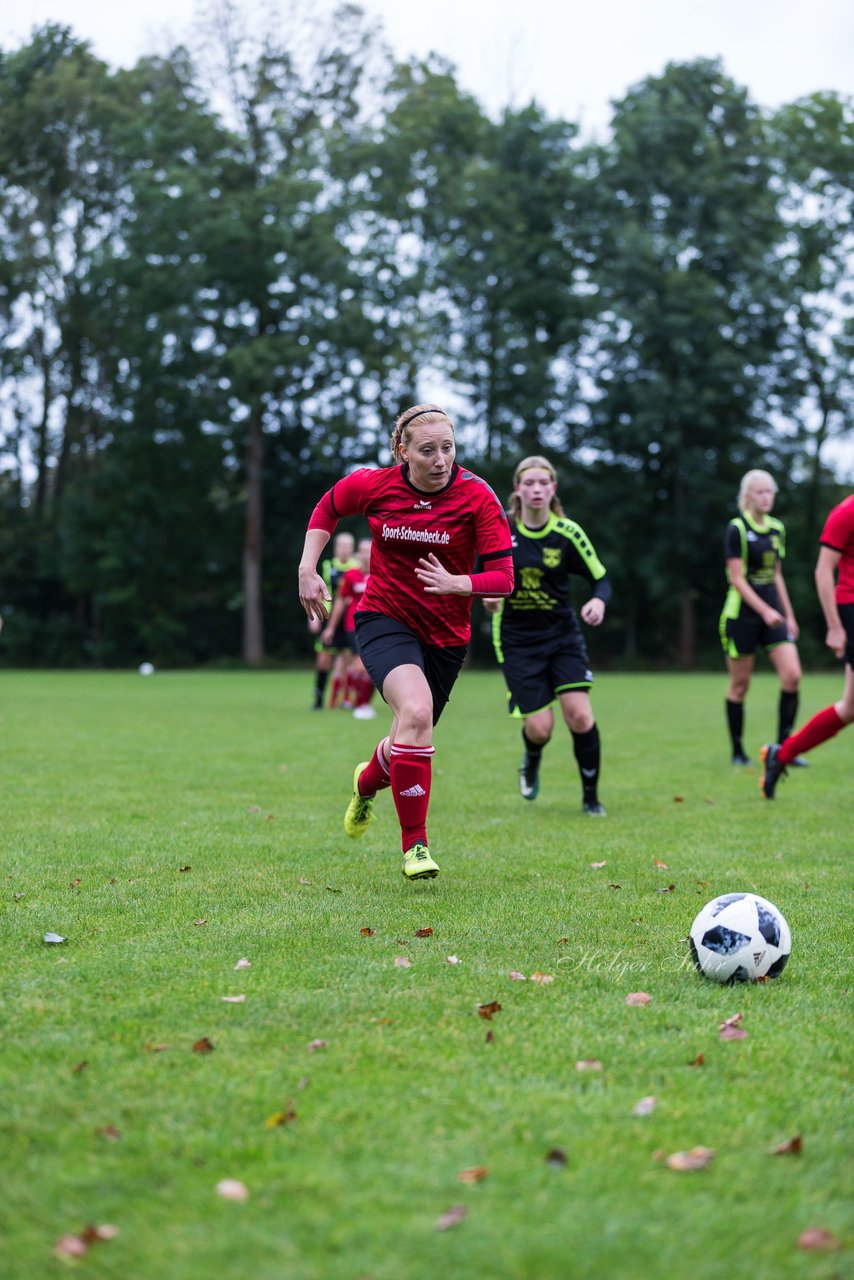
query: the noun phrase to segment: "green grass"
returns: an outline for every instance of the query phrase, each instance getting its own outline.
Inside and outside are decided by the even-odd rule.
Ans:
[[[781,783],[773,805],[758,798],[756,773],[731,769],[723,727],[724,677],[603,676],[593,694],[603,738],[606,821],[584,819],[568,736],[561,728],[544,758],[540,799],[527,805],[515,791],[520,742],[497,673],[465,672],[437,733],[430,835],[441,878],[410,886],[401,877],[398,830],[389,796],[378,799],[378,820],[361,842],[347,842],[340,830],[354,763],[368,753],[385,722],[359,723],[344,713],[309,714],[310,674],[21,674],[0,675],[3,864],[0,899],[3,1277],[34,1280],[67,1272],[129,1280],[358,1280],[611,1278],[842,1277],[851,1252],[802,1253],[796,1241],[805,1227],[826,1226],[849,1248],[854,1237],[844,1176],[850,1161],[850,966],[854,730],[842,735]],[[752,888],[780,905],[794,931],[793,958],[779,982],[740,988],[716,987],[685,966],[685,938],[697,909],[719,891]],[[90,1223],[115,1223],[121,1234],[70,1265],[53,1257],[54,1241]],[[775,725],[775,683],[758,676],[748,702],[748,739],[755,752]],[[656,1157],[698,1145],[714,1148],[715,1160],[701,1173],[676,1174]],[[804,715],[837,697],[839,678],[806,679]],[[225,1202],[213,1189],[226,1176],[248,1185],[247,1203]],[[747,1039],[721,1043],[717,1024],[740,1010]],[[435,1221],[453,1204],[469,1210],[461,1225],[438,1233]],[[800,1132],[802,1156],[770,1157],[768,1149]],[[510,969],[553,975],[550,985],[509,980]],[[457,1173],[478,1164],[490,1170],[484,1182],[464,1186]],[[635,1118],[633,1104],[652,1093],[654,1114]],[[651,993],[647,1008],[626,1007],[627,992]],[[496,999],[503,1009],[488,1023],[476,1006]],[[296,1119],[271,1129],[264,1121],[290,1107]],[[545,1161],[551,1147],[566,1150],[564,1168]],[[602,1060],[601,1073],[575,1070],[586,1057]],[[42,943],[48,929],[68,937],[60,947]],[[204,1056],[191,1048],[204,1035],[216,1046]]]

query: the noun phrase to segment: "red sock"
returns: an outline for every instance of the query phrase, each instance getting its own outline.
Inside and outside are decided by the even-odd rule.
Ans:
[[[401,826],[402,846],[404,853],[417,843],[427,844],[426,823],[431,783],[433,747],[408,746],[400,743],[393,743],[391,749],[390,771],[394,800]]]
[[[390,769],[384,753],[388,739],[384,738],[378,745],[371,759],[359,776],[358,787],[360,794],[364,796],[375,795],[378,791],[390,787]]]
[[[334,676],[332,682],[329,703],[329,707],[333,708],[337,707],[342,690],[342,681],[340,676]]]
[[[356,688],[356,705],[361,707],[370,703],[374,690],[374,685],[367,673],[363,673],[357,678],[358,682]]]
[[[815,714],[798,732],[788,738],[781,746],[777,758],[781,764],[788,765],[800,754],[807,752],[835,735],[844,727],[844,723],[839,716],[833,704]]]

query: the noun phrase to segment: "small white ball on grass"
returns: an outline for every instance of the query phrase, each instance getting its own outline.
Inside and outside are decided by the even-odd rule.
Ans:
[[[150,676],[154,674],[155,669],[152,663],[145,661],[138,666],[138,673],[142,676]]]

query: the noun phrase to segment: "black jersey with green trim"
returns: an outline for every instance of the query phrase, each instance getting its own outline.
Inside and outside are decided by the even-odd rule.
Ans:
[[[572,519],[552,513],[542,529],[530,529],[521,522],[511,524],[512,552],[516,585],[512,594],[503,601],[500,617],[501,644],[517,639],[529,641],[534,634],[543,641],[563,635],[579,626],[570,600],[569,579],[572,574],[582,577],[592,584],[602,583],[605,588],[606,570],[584,530]]]
[[[771,516],[766,516],[764,524],[759,526],[746,512],[728,522],[724,539],[724,551],[725,559],[741,558],[745,578],[752,587],[766,587],[773,584],[778,562],[785,558],[785,527],[781,521]]]
[[[359,567],[359,563],[356,559],[342,560],[333,556],[323,561],[320,572],[329,592],[330,599],[334,601],[344,575],[348,571]]]

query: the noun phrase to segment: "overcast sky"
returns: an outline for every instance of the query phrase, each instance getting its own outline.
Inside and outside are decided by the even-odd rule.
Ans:
[[[727,72],[763,105],[771,107],[822,88],[854,93],[854,3],[850,0],[363,0],[362,8],[380,19],[398,57],[437,51],[456,63],[461,83],[490,111],[537,99],[551,115],[580,122],[583,132],[602,134],[609,117],[609,103],[646,75],[660,73],[668,61],[721,56]],[[0,4],[0,41],[7,49],[25,42],[33,26],[51,20],[68,24],[77,35],[90,41],[96,53],[113,65],[129,65],[146,52],[164,52],[188,34],[200,0],[22,0]],[[315,0],[317,6],[332,7],[330,0]]]

